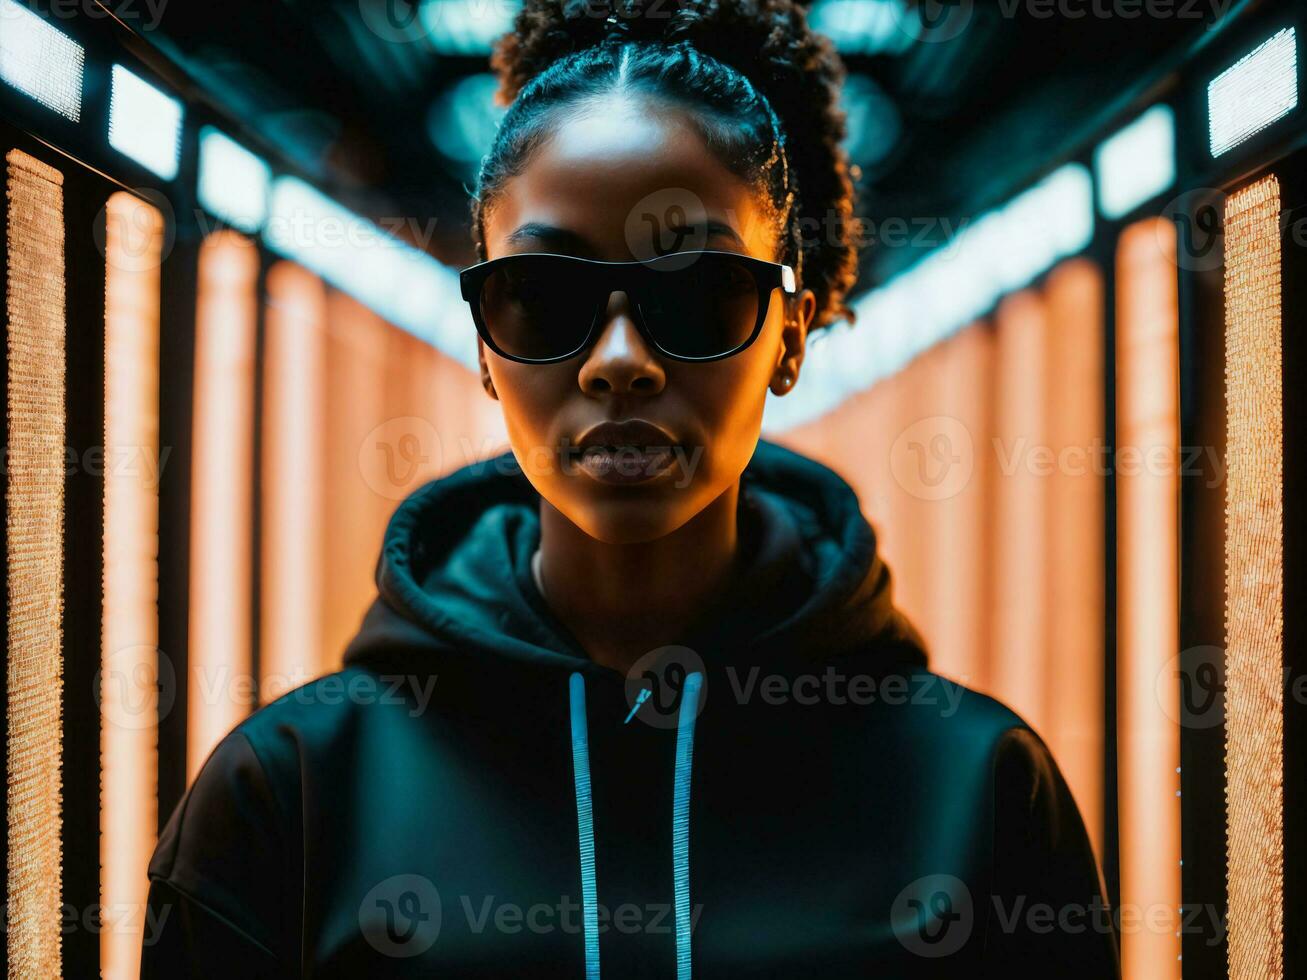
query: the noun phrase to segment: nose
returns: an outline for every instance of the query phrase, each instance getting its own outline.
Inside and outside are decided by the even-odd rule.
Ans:
[[[665,384],[665,373],[656,353],[647,343],[636,327],[628,294],[616,290],[609,298],[599,338],[587,354],[579,372],[578,383],[587,394],[630,393],[649,395],[660,391]]]

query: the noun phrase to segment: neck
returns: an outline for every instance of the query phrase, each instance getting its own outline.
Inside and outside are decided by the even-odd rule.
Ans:
[[[542,498],[541,502],[541,538],[538,567],[548,605],[594,661],[625,673],[643,655],[656,648],[678,642],[692,623],[704,616],[729,585],[738,555],[737,517],[739,486],[738,481],[678,530],[650,541],[614,544],[594,539]]]

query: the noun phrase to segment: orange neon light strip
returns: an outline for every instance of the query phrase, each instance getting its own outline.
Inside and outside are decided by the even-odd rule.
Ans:
[[[1179,691],[1178,548],[1179,360],[1176,243],[1175,226],[1160,217],[1135,223],[1123,231],[1117,250],[1116,403],[1118,752],[1123,977],[1176,980],[1181,976],[1180,760]]]
[[[1225,677],[1228,936],[1228,970],[1231,980],[1270,980],[1283,976],[1284,901],[1283,726],[1283,406],[1282,401],[1280,192],[1273,174],[1230,196],[1225,210],[1225,371],[1227,419]]]
[[[234,231],[224,230],[209,236],[201,246],[196,321],[194,382],[187,741],[187,779],[191,781],[218,740],[248,713],[253,705],[252,616],[254,398],[259,258],[256,245]]]
[[[9,977],[60,977],[62,850],[61,789],[63,664],[62,647],[65,445],[65,290],[62,173],[15,149],[7,154],[7,344],[8,482],[6,495],[8,619],[7,652],[7,963]]]
[[[160,451],[159,402],[160,265],[162,257],[163,220],[159,211],[125,191],[112,194],[106,205],[105,444],[101,682],[100,900],[102,905],[101,974],[106,980],[129,980],[138,976],[148,880],[145,871],[156,840],[159,696],[161,669],[158,650],[158,556]]]
[[[259,699],[263,705],[316,676],[322,653],[321,597],[323,592],[323,476],[327,314],[325,286],[316,276],[294,263],[282,261],[269,270],[263,386],[261,511],[262,547],[260,556],[262,576]]]

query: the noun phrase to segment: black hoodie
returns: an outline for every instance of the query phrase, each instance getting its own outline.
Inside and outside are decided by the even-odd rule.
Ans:
[[[539,542],[539,497],[510,454],[469,465],[412,493],[390,519],[376,573],[379,595],[345,653],[344,669],[298,688],[243,720],[214,750],[171,818],[153,855],[142,977],[446,977],[678,978],[1010,976],[1119,977],[1116,932],[1079,811],[1041,739],[1005,705],[928,672],[919,636],[891,604],[890,578],[852,488],[828,468],[763,439],[742,478],[738,524],[745,571],[716,613],[625,675],[591,661],[537,592],[529,561]]]

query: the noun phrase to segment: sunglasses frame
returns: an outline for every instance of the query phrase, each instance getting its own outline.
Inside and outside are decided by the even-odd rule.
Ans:
[[[768,315],[772,291],[779,287],[787,298],[797,294],[794,272],[791,266],[727,250],[693,250],[669,253],[646,260],[610,262],[551,252],[516,253],[485,261],[462,270],[459,274],[462,297],[469,305],[477,332],[488,347],[501,357],[523,364],[549,364],[569,360],[589,349],[597,341],[609,300],[614,291],[625,291],[631,300],[633,320],[642,337],[662,356],[677,361],[696,363],[710,362],[733,356],[751,345],[760,333]],[[657,341],[648,327],[641,304],[628,288],[632,283],[632,271],[641,278],[657,273],[662,265],[678,268],[690,258],[711,255],[727,256],[741,262],[752,274],[758,289],[758,315],[752,331],[746,340],[729,351],[704,357],[681,356],[666,350]],[[597,283],[595,309],[590,326],[578,347],[565,355],[539,359],[522,357],[505,352],[495,343],[484,321],[481,308],[481,295],[488,278],[503,265],[522,259],[541,257],[584,265],[588,283]]]

